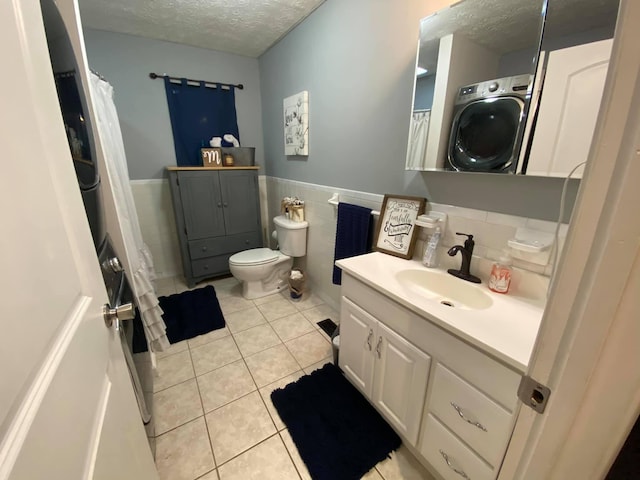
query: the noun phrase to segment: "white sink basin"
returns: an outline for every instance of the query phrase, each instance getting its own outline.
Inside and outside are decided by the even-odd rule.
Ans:
[[[415,294],[425,296],[444,305],[457,308],[480,310],[491,307],[493,301],[489,295],[482,290],[483,287],[459,279],[444,272],[426,270],[410,269],[397,272],[394,276],[400,284]]]

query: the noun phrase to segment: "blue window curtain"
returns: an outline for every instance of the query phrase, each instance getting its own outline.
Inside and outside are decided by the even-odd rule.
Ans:
[[[226,134],[232,134],[240,141],[237,123],[234,88],[224,88],[218,84],[214,88],[205,86],[205,82],[200,82],[197,86],[183,77],[179,83],[172,82],[165,76],[164,81],[172,128],[176,158],[176,165],[181,166],[201,166],[200,148],[209,146],[209,142],[212,137],[221,137]]]

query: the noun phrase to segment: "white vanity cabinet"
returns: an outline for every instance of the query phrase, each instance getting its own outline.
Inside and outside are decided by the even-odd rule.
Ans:
[[[517,390],[522,374],[421,316],[343,271],[339,364],[346,376],[369,400],[430,468],[446,479],[471,478],[475,480],[492,480],[497,477],[512,431],[518,407]]]
[[[341,310],[341,347],[339,363],[346,375],[373,403],[408,441],[415,445],[417,442],[431,360],[429,356],[349,300],[343,296]]]

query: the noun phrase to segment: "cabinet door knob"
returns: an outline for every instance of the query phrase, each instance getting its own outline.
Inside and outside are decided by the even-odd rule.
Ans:
[[[222,207],[222,205],[219,201],[219,203],[217,203],[217,207],[220,208]]]
[[[203,252],[207,251],[207,247],[205,246],[203,246],[202,249]]]
[[[465,417],[463,409],[460,406],[453,402],[450,402],[450,404],[456,411],[460,417],[468,423],[480,429],[485,432],[487,432],[487,429],[480,423],[469,419]]]
[[[380,336],[377,343],[376,350],[377,354],[379,359],[381,359],[381,352],[382,340],[383,340],[381,336]]]
[[[250,240],[246,239],[248,240],[245,240],[245,244],[248,244],[246,245],[250,244]]]
[[[223,207],[228,207],[228,205],[225,201],[225,203],[223,203]]]
[[[369,351],[373,350],[372,349],[372,345],[371,340],[373,336],[373,331],[374,330],[370,329],[366,342],[368,346]]]
[[[208,270],[209,269],[208,265],[204,265],[203,268],[204,270]]]
[[[439,451],[446,463],[449,468],[462,477],[468,480],[470,480],[470,478],[463,470],[455,468],[449,457],[447,453],[440,449]]]

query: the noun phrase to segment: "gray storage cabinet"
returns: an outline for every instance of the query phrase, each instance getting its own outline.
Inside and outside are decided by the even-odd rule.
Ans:
[[[247,249],[261,247],[262,243],[257,167],[237,168],[226,168],[168,167],[168,172],[185,279],[189,288],[204,279],[229,273],[228,259],[233,254]]]

